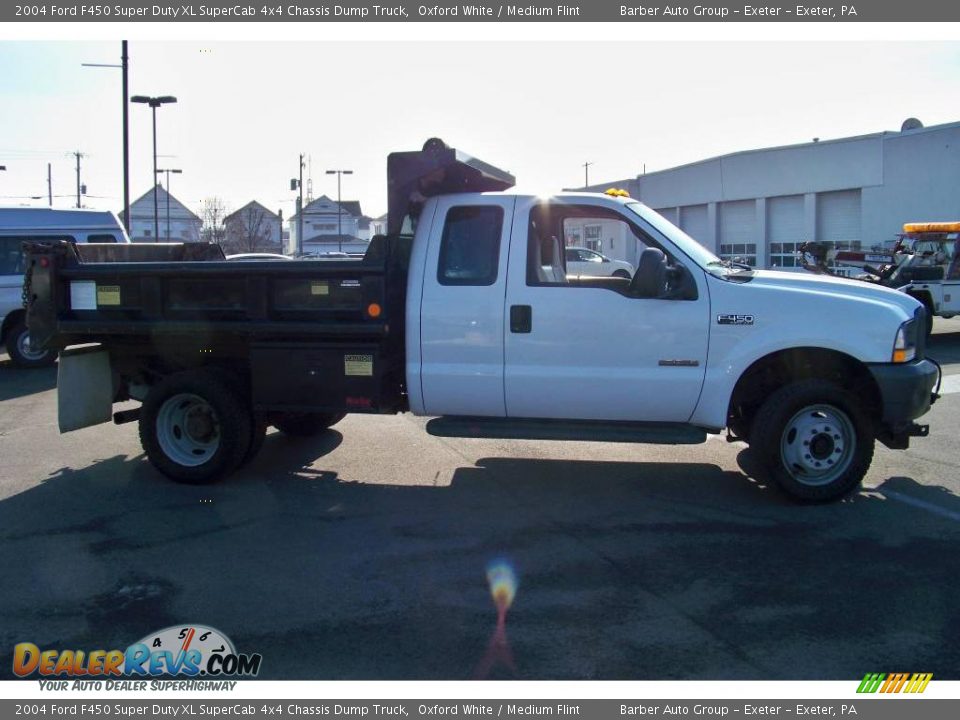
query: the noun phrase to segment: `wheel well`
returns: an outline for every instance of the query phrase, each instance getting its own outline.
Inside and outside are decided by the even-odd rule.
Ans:
[[[748,439],[752,419],[762,403],[770,394],[792,381],[808,379],[821,379],[835,382],[860,399],[866,412],[870,414],[880,413],[882,405],[880,390],[870,372],[862,362],[841,352],[819,348],[795,348],[773,353],[757,360],[742,374],[733,391],[728,410],[728,426],[741,438]]]
[[[10,329],[22,319],[26,311],[22,309],[16,309],[5,316],[0,327],[0,342],[4,342]]]

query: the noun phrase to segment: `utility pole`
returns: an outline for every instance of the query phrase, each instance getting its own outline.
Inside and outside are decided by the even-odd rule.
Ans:
[[[298,182],[299,194],[297,211],[298,215],[298,225],[297,256],[302,255],[303,251],[303,186],[303,171],[305,166],[304,161],[305,153],[299,154],[299,180]]]
[[[80,159],[85,156],[78,151],[71,154],[73,154],[76,160],[76,207],[81,209],[81,193],[80,170]]]
[[[341,190],[341,176],[345,174],[349,175],[354,172],[351,170],[344,170],[339,169],[335,170],[327,170],[326,175],[337,174],[337,179],[338,191],[337,195],[338,215],[338,251],[342,252],[342,213]]]
[[[50,207],[52,207],[52,199],[53,195],[52,190],[52,167],[51,163],[48,163],[47,173],[48,195],[48,202]]]
[[[128,90],[128,70],[129,66],[128,47],[128,41],[123,39],[121,61],[122,70],[123,146],[123,160],[124,226],[129,235],[131,226],[130,213],[129,170],[129,113]]]
[[[583,165],[585,172],[585,187],[589,187],[589,166],[595,163],[591,162],[585,162]]]

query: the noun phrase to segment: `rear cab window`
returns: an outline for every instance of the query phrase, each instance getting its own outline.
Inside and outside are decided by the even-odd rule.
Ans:
[[[452,286],[492,286],[497,280],[501,238],[504,215],[503,207],[491,205],[454,207],[447,212],[440,243],[438,274],[438,284]]]

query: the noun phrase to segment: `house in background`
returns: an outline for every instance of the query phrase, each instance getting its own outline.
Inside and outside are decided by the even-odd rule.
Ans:
[[[155,232],[154,199],[154,189],[149,190],[130,205],[130,217],[129,236],[133,242],[199,242],[202,220],[158,183],[155,189],[157,196],[157,222],[159,233]],[[124,220],[124,212],[118,214]]]
[[[388,217],[387,212],[378,217],[370,220],[370,233],[371,237],[378,235],[387,235],[387,221]]]
[[[299,249],[308,254],[315,254],[341,250],[345,252],[365,252],[367,247],[370,235],[370,219],[364,216],[361,210],[359,201],[341,201],[338,214],[338,203],[324,195],[306,204],[302,212],[303,218],[303,239],[302,247],[298,236],[300,221],[299,214],[294,214],[289,220],[289,241],[284,250],[287,254],[295,254]]]
[[[224,218],[224,227],[225,231],[224,248],[228,253],[268,252],[282,253],[282,218],[279,214],[272,212],[256,201],[252,201]]]

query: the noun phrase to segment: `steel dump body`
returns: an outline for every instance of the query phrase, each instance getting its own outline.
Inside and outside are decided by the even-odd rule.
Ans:
[[[161,375],[200,366],[219,366],[249,379],[254,408],[265,410],[316,410],[340,408],[363,412],[393,412],[401,409],[405,267],[402,239],[391,243],[380,237],[363,260],[306,260],[290,262],[227,262],[216,245],[113,245],[33,244],[28,247],[30,308],[29,319],[36,342],[59,348],[97,342],[110,351],[111,361],[125,379],[145,373]]]

